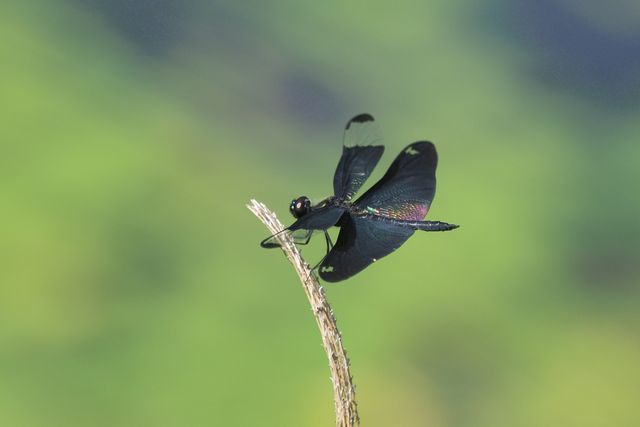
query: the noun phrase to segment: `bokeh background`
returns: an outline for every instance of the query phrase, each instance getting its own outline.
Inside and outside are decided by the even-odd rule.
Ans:
[[[607,2],[568,0],[457,2],[441,1],[352,2],[111,0],[3,1],[0,13],[0,426],[329,426],[334,419],[329,373],[316,328],[298,280],[280,253],[257,247],[267,230],[244,208],[251,196],[265,202],[289,223],[289,200],[303,194],[318,199],[331,194],[332,175],[340,155],[343,124],[356,113],[370,112],[381,125],[387,150],[371,182],[379,178],[401,147],[420,138],[435,141],[440,155],[438,194],[428,217],[463,225],[452,233],[417,234],[394,254],[348,281],[326,287],[351,357],[363,426],[506,427],[634,427],[640,425],[640,5],[636,0]],[[319,259],[325,246],[322,238],[303,251],[310,261]]]

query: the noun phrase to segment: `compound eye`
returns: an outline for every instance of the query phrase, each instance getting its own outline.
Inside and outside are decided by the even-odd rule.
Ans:
[[[292,201],[290,207],[290,211],[295,218],[300,218],[306,214],[310,209],[310,201],[307,197],[303,196]]]

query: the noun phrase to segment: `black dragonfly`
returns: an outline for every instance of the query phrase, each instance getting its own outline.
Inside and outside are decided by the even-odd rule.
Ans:
[[[334,175],[333,185],[335,194],[312,206],[308,197],[301,196],[291,202],[290,211],[297,220],[282,232],[289,232],[297,244],[307,244],[315,230],[324,232],[327,245],[327,254],[318,264],[320,277],[328,282],[342,281],[358,273],[371,264],[399,248],[416,230],[429,231],[446,231],[455,229],[459,226],[439,221],[423,221],[434,198],[436,185],[437,152],[433,143],[426,141],[414,142],[401,151],[382,178],[356,200],[352,199],[376,166],[385,148],[381,145],[373,145],[381,140],[373,117],[368,114],[359,114],[347,123],[344,133],[343,151]],[[341,227],[337,241],[334,246],[327,231],[332,226]],[[274,235],[262,241],[261,246],[265,248],[279,247]]]

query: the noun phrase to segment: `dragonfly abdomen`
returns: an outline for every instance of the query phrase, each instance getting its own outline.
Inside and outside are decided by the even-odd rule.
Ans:
[[[406,227],[416,230],[426,231],[430,232],[441,231],[447,231],[455,229],[459,227],[458,225],[448,223],[440,221],[423,221],[401,220],[393,218],[376,215],[365,215],[372,219]]]

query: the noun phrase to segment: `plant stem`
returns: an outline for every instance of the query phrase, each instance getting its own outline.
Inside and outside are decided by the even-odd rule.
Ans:
[[[287,233],[281,233],[276,237],[284,253],[293,266],[301,282],[312,309],[313,314],[321,334],[323,346],[328,358],[333,386],[336,423],[337,427],[352,427],[360,424],[355,397],[355,389],[349,368],[349,363],[336,322],[332,308],[326,298],[325,293],[316,276],[302,257],[298,248]],[[274,235],[285,228],[273,213],[263,204],[252,199],[247,206],[269,230]]]

